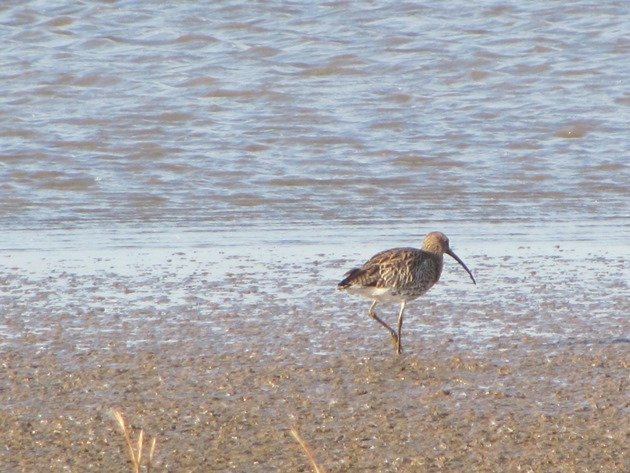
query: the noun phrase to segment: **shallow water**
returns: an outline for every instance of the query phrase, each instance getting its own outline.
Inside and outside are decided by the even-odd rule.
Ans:
[[[228,2],[204,6],[187,3],[157,7],[133,2],[52,4],[38,0],[0,7],[1,36],[7,47],[1,51],[3,92],[0,104],[2,227],[38,229],[142,227],[151,221],[161,228],[206,228],[212,231],[234,226],[254,231],[272,224],[344,223],[407,224],[412,232],[421,233],[434,222],[485,224],[489,221],[546,224],[549,233],[562,222],[595,222],[613,226],[628,216],[628,114],[627,7],[626,2],[574,2],[571,6],[538,2],[498,4],[484,1],[474,9],[464,4],[390,4],[378,6],[366,2],[311,4]]]
[[[204,344],[214,339],[214,349],[220,349],[224,334],[240,324],[256,327],[261,340],[281,332],[288,338],[301,331],[310,341],[300,349],[324,354],[339,349],[337,345],[327,346],[331,330],[339,332],[339,341],[369,334],[385,341],[382,333],[366,315],[367,302],[333,290],[341,275],[380,247],[368,239],[360,247],[313,242],[273,241],[274,231],[256,244],[243,242],[191,244],[194,236],[185,244],[166,246],[42,250],[35,249],[0,254],[3,292],[0,298],[4,309],[0,324],[4,346],[19,346],[29,335],[39,349],[51,349],[51,343],[60,345],[52,350],[59,354],[78,344],[93,350],[107,350],[107,343],[99,344],[99,337],[114,332],[131,347],[143,344],[149,346],[182,341],[189,336]],[[414,345],[437,340],[452,340],[475,351],[495,348],[502,338],[541,337],[557,343],[579,340],[605,344],[628,336],[627,258],[623,244],[609,246],[605,251],[593,251],[591,241],[562,242],[512,241],[488,246],[484,240],[455,247],[475,273],[478,285],[472,285],[465,272],[449,257],[440,283],[428,295],[410,304],[406,333]],[[397,308],[385,305],[380,309],[386,318],[394,318]],[[196,320],[195,335],[178,331],[189,324],[190,320]],[[148,323],[154,338],[138,338],[136,334],[145,332]],[[373,350],[373,342],[362,342],[360,350]],[[76,345],[64,342],[68,333]]]

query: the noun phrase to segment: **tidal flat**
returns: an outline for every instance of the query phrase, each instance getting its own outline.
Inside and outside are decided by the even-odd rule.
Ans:
[[[126,444],[111,414],[120,409],[135,437],[142,428],[146,440],[157,438],[152,471],[312,471],[307,458],[289,431],[294,428],[309,446],[319,464],[326,472],[541,471],[627,471],[629,430],[628,365],[630,361],[624,257],[615,252],[593,255],[579,245],[558,247],[546,255],[539,248],[519,246],[489,251],[463,244],[457,248],[475,273],[479,285],[473,286],[456,263],[447,261],[442,280],[431,292],[409,305],[403,356],[396,356],[386,332],[366,315],[368,302],[333,291],[337,277],[371,253],[373,248],[352,249],[317,245],[239,248],[136,249],[3,253],[1,261],[0,423],[0,465],[3,471],[132,471]],[[396,306],[382,306],[380,314],[390,322],[396,316]]]

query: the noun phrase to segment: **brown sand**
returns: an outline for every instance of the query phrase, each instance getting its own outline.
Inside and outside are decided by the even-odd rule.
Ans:
[[[108,411],[120,407],[131,426],[157,438],[155,471],[312,471],[305,456],[288,431],[295,426],[326,471],[447,471],[628,472],[627,448],[630,439],[627,341],[585,347],[581,344],[552,348],[526,340],[509,348],[509,360],[490,356],[470,356],[447,344],[400,357],[388,352],[364,358],[351,355],[295,356],[285,351],[279,356],[264,356],[255,347],[224,353],[201,353],[197,356],[175,346],[157,353],[143,350],[134,355],[83,353],[73,370],[63,366],[56,357],[46,353],[27,356],[15,351],[3,353],[0,397],[5,408],[0,411],[0,466],[6,471],[127,471],[128,456],[123,439]]]
[[[151,266],[144,262],[128,274],[123,266],[102,271],[98,267],[115,264],[104,258],[79,259],[78,265],[89,272],[63,270],[59,259],[39,271],[25,271],[28,261],[5,265],[0,276],[0,472],[83,471],[115,472],[130,471],[129,454],[110,411],[118,407],[135,431],[157,439],[154,471],[312,472],[305,454],[289,432],[295,427],[327,472],[627,472],[630,437],[629,354],[627,285],[621,278],[626,263],[616,255],[609,258],[555,257],[549,261],[528,254],[503,260],[466,257],[466,262],[477,271],[478,286],[469,285],[450,265],[439,286],[408,308],[403,357],[395,356],[385,331],[366,316],[367,303],[332,292],[335,280],[351,262],[328,255],[295,255],[261,263],[254,258],[205,255],[190,251],[175,253]],[[208,274],[226,259],[235,268]],[[397,308],[382,308],[382,315],[389,321]]]

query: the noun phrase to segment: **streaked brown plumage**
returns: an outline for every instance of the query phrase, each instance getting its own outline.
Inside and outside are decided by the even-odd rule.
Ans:
[[[360,268],[355,268],[346,273],[345,277],[336,288],[370,298],[373,302],[368,311],[369,315],[386,328],[390,332],[398,354],[402,351],[401,333],[403,318],[406,302],[416,299],[425,293],[439,280],[443,266],[443,253],[447,254],[454,258],[468,273],[476,285],[473,275],[460,258],[450,248],[448,239],[442,232],[431,232],[423,239],[422,249],[410,248],[394,248],[377,253]],[[398,318],[398,328],[397,333],[374,312],[374,308],[378,302],[401,302]]]

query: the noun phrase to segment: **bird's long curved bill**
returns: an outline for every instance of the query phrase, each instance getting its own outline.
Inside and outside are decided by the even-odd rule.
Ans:
[[[474,278],[472,273],[464,263],[452,250],[449,250],[445,252],[458,262],[466,271],[469,275],[475,285],[476,285],[476,282]]]

